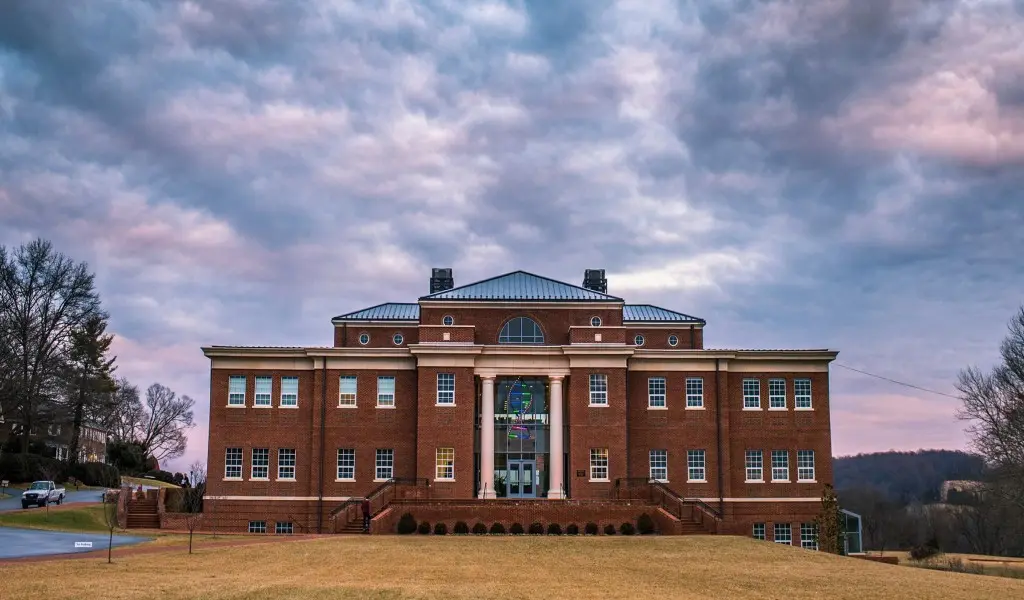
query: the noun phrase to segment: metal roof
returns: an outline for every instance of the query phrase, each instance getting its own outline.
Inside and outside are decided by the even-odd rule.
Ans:
[[[418,321],[419,317],[419,305],[414,303],[385,303],[375,306],[335,317],[334,320],[373,321]]]
[[[647,322],[707,324],[704,320],[697,317],[647,304],[632,305],[628,304],[623,306],[623,322]]]
[[[495,300],[504,301],[609,302],[623,302],[620,298],[520,270],[440,292],[421,297],[420,300],[445,300],[468,301]]]

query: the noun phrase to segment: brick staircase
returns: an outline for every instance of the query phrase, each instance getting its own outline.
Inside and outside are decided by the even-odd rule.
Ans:
[[[160,529],[160,523],[157,505],[157,496],[153,494],[140,499],[132,498],[127,501],[127,528],[132,529],[145,528]]]

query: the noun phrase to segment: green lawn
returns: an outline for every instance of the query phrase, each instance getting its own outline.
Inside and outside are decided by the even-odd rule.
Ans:
[[[35,508],[25,511],[20,511],[0,513],[0,525],[15,527],[67,531],[88,532],[104,532],[108,531],[104,518],[102,505],[86,505],[81,507],[69,508],[59,508],[51,506],[49,510],[42,508]]]
[[[154,479],[150,479],[139,477],[130,477],[126,476],[122,478],[122,485],[130,485],[134,487],[140,485],[163,488],[178,488],[179,486]]]

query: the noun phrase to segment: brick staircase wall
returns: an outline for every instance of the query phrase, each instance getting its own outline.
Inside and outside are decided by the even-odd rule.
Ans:
[[[157,494],[159,490],[147,490],[142,494],[132,493],[127,502],[127,515],[126,524],[128,529],[137,528],[160,528],[160,520],[158,510],[158,498]]]

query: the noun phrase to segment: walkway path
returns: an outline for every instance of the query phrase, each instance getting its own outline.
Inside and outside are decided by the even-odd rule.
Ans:
[[[73,533],[4,527],[0,527],[0,562],[10,559],[68,554],[73,553],[90,553],[101,546],[105,551],[108,543],[108,535],[88,533]],[[153,538],[136,536],[114,535],[113,542],[115,547],[136,544]],[[90,544],[86,547],[75,547],[78,542]]]
[[[77,491],[69,490],[64,498],[63,503],[97,503],[102,502],[102,490],[95,490]],[[0,500],[0,511],[21,510],[21,498],[22,490],[8,488],[8,493],[12,495],[12,498]],[[28,510],[38,509],[35,506]],[[51,504],[51,508],[55,506],[55,504]]]

